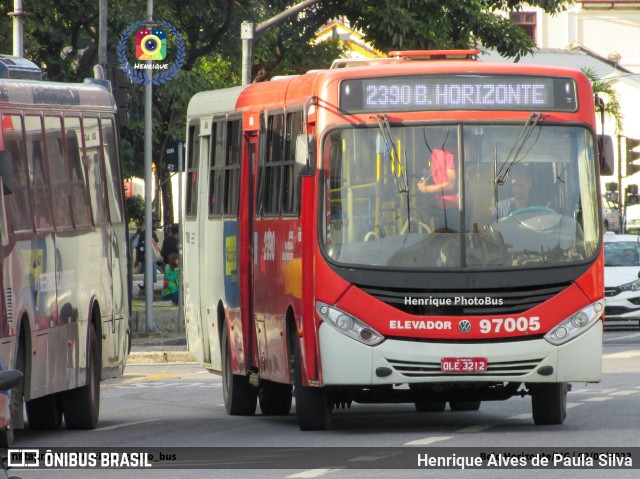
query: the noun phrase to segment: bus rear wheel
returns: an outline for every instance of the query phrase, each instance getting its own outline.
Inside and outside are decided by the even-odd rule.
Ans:
[[[327,388],[313,387],[302,386],[302,363],[299,344],[297,339],[293,341],[294,353],[294,384],[296,411],[299,427],[302,431],[311,430],[326,430],[330,429],[332,416],[332,406],[330,403]]]
[[[532,412],[535,425],[560,425],[564,423],[566,417],[568,385],[565,381],[564,383],[543,383],[534,385],[531,390],[532,400]]]
[[[230,415],[240,415],[251,416],[255,414],[257,402],[258,390],[250,384],[248,376],[234,375],[232,371],[231,362],[229,341],[227,328],[224,326],[222,340],[222,357],[223,395],[226,412]]]
[[[87,378],[86,385],[67,392],[65,393],[63,402],[65,423],[68,429],[93,429],[97,427],[100,407],[100,391],[101,369],[101,361],[95,329],[93,325],[91,325],[88,332],[87,369]]]
[[[285,384],[268,381],[263,381],[260,388],[258,396],[261,411],[263,415],[287,415],[290,411],[292,403],[292,386],[289,384]]]

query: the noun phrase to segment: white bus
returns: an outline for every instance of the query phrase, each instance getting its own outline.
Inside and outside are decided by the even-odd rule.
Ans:
[[[0,361],[3,369],[18,369],[24,373],[23,383],[0,401],[9,405],[0,410],[0,417],[7,426],[0,435],[0,442],[11,445],[14,429],[24,427],[24,408],[30,429],[59,429],[63,418],[67,428],[94,429],[98,421],[100,398],[100,380],[122,374],[128,349],[129,289],[127,262],[127,237],[117,131],[117,110],[107,82],[87,79],[84,84],[63,84],[21,78],[32,78],[37,67],[24,59],[0,56],[0,179],[3,193],[0,197],[1,271],[2,293],[0,297]]]

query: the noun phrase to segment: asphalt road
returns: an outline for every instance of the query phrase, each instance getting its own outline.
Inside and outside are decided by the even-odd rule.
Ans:
[[[190,467],[208,467],[214,462],[229,469],[75,470],[22,470],[13,472],[25,479],[36,478],[194,478],[351,478],[476,477],[480,478],[509,477],[576,477],[576,468],[531,471],[517,468],[505,470],[467,470],[383,469],[398,454],[415,449],[416,453],[434,451],[461,455],[470,448],[536,448],[619,447],[625,450],[640,446],[640,407],[640,329],[627,327],[609,327],[605,335],[604,374],[600,384],[574,384],[569,396],[567,420],[563,426],[537,427],[532,423],[530,398],[514,398],[500,402],[484,402],[478,412],[416,413],[413,405],[355,405],[348,411],[335,411],[332,431],[303,432],[298,429],[294,412],[284,417],[230,417],[225,412],[220,378],[193,364],[130,365],[124,377],[103,383],[100,428],[90,431],[17,431],[15,447],[65,447],[130,448],[155,447],[169,455],[179,447],[210,447],[215,449],[198,453],[189,463]],[[602,470],[585,467],[579,470],[580,478],[638,477],[638,471],[621,468]],[[309,467],[269,467],[291,454],[309,458]],[[640,455],[637,451],[635,466],[640,468]],[[234,448],[221,455],[221,447]],[[368,469],[352,469],[354,464]]]

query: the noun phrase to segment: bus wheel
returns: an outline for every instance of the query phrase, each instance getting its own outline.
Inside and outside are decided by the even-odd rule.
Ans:
[[[64,417],[67,428],[72,429],[93,429],[97,426],[99,414],[100,402],[100,387],[101,371],[100,358],[96,334],[92,324],[89,328],[89,337],[87,358],[88,362],[87,369],[87,383],[85,386],[72,390],[65,393],[63,404],[64,408]]]
[[[26,402],[26,410],[30,429],[35,430],[55,430],[60,428],[62,423],[62,410],[60,406],[60,396],[57,394],[52,394],[31,400]]]
[[[263,381],[260,388],[258,396],[261,411],[263,415],[286,415],[290,412],[292,401],[292,386],[289,384],[285,384],[268,381]]]
[[[299,345],[297,338],[293,341],[294,351],[294,383],[295,389],[296,411],[299,427],[302,430],[326,430],[330,429],[331,423],[331,415],[332,409],[326,388],[312,387],[307,387],[302,385],[302,363]]]
[[[532,410],[534,423],[537,425],[558,425],[563,424],[566,417],[566,407],[568,387],[567,383],[543,383],[534,385],[531,392],[532,398]]]
[[[415,402],[415,407],[418,412],[443,412],[446,407],[446,401],[433,401],[419,400]]]
[[[224,326],[222,340],[222,359],[223,393],[225,408],[229,415],[240,415],[251,416],[255,414],[257,402],[258,390],[250,384],[248,376],[233,375],[231,364],[230,351],[227,328]]]

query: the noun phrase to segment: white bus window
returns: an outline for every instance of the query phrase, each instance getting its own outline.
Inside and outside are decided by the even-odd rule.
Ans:
[[[29,197],[28,179],[25,150],[23,140],[23,130],[21,117],[17,115],[3,115],[2,120],[4,149],[9,153],[13,169],[13,185],[12,194],[4,197],[8,206],[7,210],[9,227],[13,232],[32,231],[33,227],[32,219],[31,204]]]
[[[77,117],[65,117],[64,123],[66,146],[66,152],[71,175],[71,197],[73,220],[76,228],[91,225],[91,217],[89,207],[90,204],[86,186],[86,173],[82,161],[84,154],[82,144],[82,133],[80,119]]]
[[[69,181],[69,174],[67,165],[63,155],[63,144],[61,118],[59,117],[45,116],[44,121],[47,156],[53,199],[53,209],[54,221],[57,229],[65,230],[72,229],[73,224],[70,207],[70,195],[71,191]]]
[[[123,220],[123,216],[122,212],[123,206],[120,200],[123,195],[119,192],[123,187],[120,178],[115,131],[112,119],[102,118],[102,129],[106,174],[108,189],[108,195],[110,218],[112,224],[120,224]]]
[[[107,189],[102,162],[101,141],[98,119],[84,117],[84,132],[86,152],[88,161],[89,187],[93,217],[95,225],[103,225],[109,223],[107,199]]]
[[[31,116],[27,115],[25,118],[25,127],[29,156],[31,192],[33,197],[34,205],[34,216],[36,231],[43,230],[49,230],[53,227],[51,208],[51,199],[47,180],[42,131],[42,124],[40,116]]]
[[[185,214],[187,218],[195,218],[197,210],[197,179],[198,161],[200,153],[200,148],[199,125],[196,124],[189,126],[189,133],[187,157],[187,170]]]
[[[225,147],[225,122],[214,122],[212,125],[212,137],[215,144],[211,147],[210,166],[209,189],[209,216],[221,216],[223,212],[223,187],[224,169]]]

